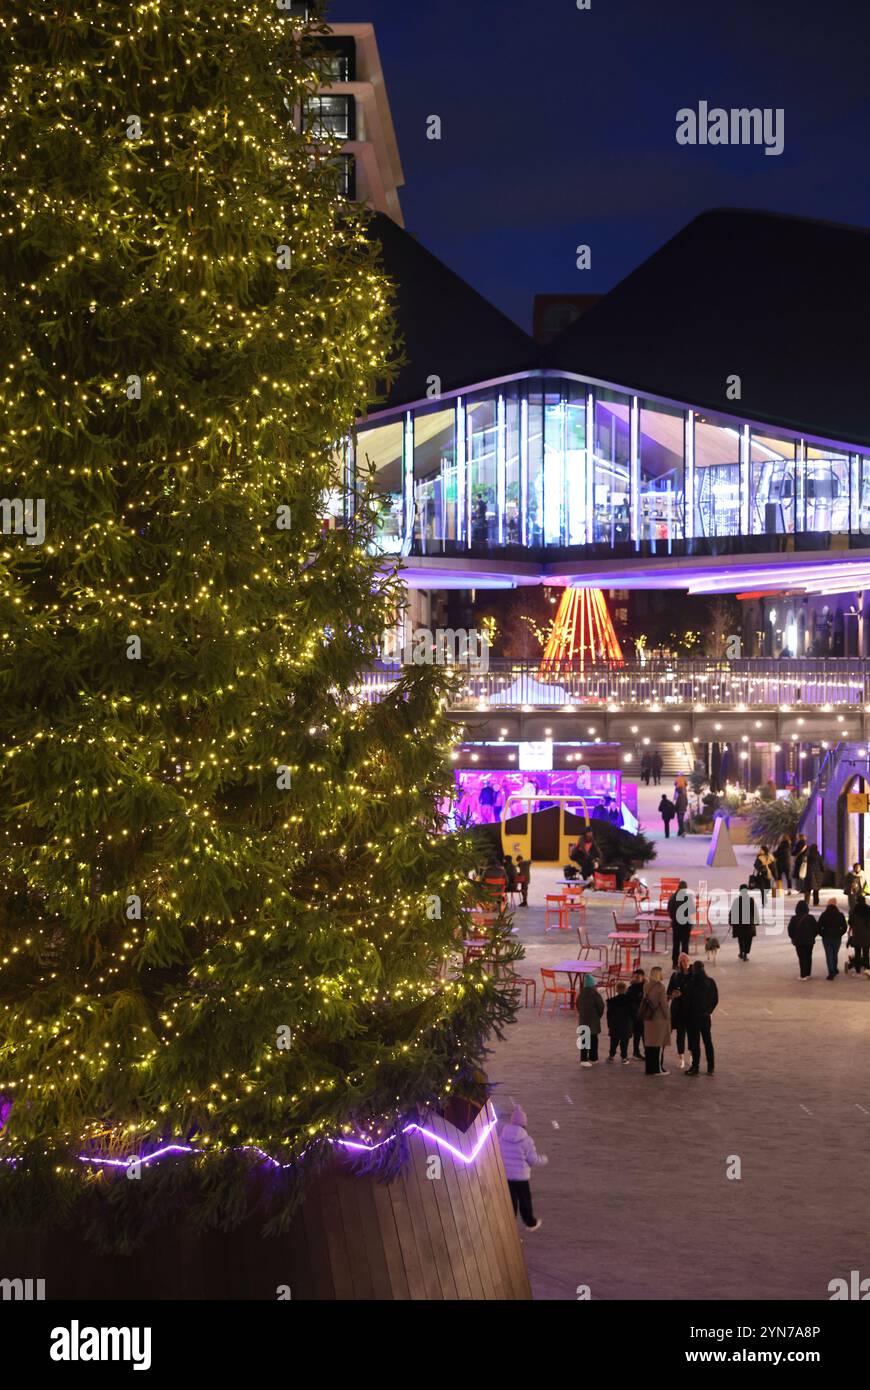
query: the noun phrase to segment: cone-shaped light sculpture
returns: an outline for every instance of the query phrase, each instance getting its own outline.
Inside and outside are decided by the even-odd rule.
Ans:
[[[623,654],[601,588],[583,588],[568,586],[564,590],[542,658],[539,675],[543,676],[562,670],[583,670],[588,666],[607,663],[624,664]]]

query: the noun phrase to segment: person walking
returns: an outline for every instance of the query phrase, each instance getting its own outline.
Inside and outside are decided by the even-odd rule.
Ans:
[[[671,1030],[676,1033],[676,1046],[680,1069],[685,1070],[686,1028],[685,995],[689,981],[691,966],[690,957],[684,952],[679,955],[678,960],[667,987],[667,995],[670,1005]]]
[[[688,811],[688,794],[685,779],[679,779],[675,787],[674,804],[678,827],[678,837],[684,836],[686,832],[685,823],[685,818]]]
[[[532,1231],[540,1229],[542,1222],[534,1216],[530,1183],[531,1167],[547,1165],[547,1156],[538,1154],[533,1140],[527,1130],[527,1117],[522,1108],[517,1106],[513,1111],[509,1122],[502,1130],[498,1138],[515,1217],[519,1213],[525,1227]]]
[[[854,950],[854,960],[853,965],[856,975],[863,973],[870,975],[870,906],[865,899],[860,898],[849,913],[848,923],[850,932],[850,940]]]
[[[812,894],[813,906],[819,906],[821,889],[824,876],[824,862],[816,844],[810,844],[807,850],[804,862],[806,872],[801,884],[805,902],[809,905],[810,894]]]
[[[788,924],[788,934],[796,950],[799,963],[801,981],[807,981],[811,978],[813,946],[818,932],[818,924],[816,919],[810,912],[808,903],[805,899],[797,903],[795,913]]]
[[[516,885],[520,889],[521,897],[521,906],[528,907],[528,894],[530,882],[531,862],[529,859],[525,859],[522,855],[518,855],[516,859]]]
[[[668,798],[666,793],[663,793],[659,803],[658,810],[663,822],[665,838],[670,838],[670,824],[676,814],[676,809],[674,803]]]
[[[630,1002],[630,1008],[632,1023],[632,1054],[635,1059],[642,1059],[644,1055],[640,1047],[643,1035],[643,1021],[640,1017],[640,1010],[646,978],[645,971],[637,968],[633,973],[626,994]]]
[[[806,875],[806,857],[808,849],[808,843],[805,836],[799,834],[794,839],[792,844],[793,862],[792,878],[794,891],[803,892],[803,885]]]
[[[670,1011],[660,966],[651,967],[649,981],[645,984],[640,1010],[644,1030],[645,1074],[650,1075],[668,1074],[663,1065],[663,1053],[670,1040]]]
[[[753,869],[755,884],[761,894],[761,908],[765,908],[766,894],[770,893],[772,897],[776,896],[777,885],[776,880],[776,864],[773,856],[766,845],[762,845],[754,862]]]
[[[704,1046],[707,1074],[714,1074],[715,1057],[711,1031],[711,1019],[719,1001],[718,988],[715,981],[707,975],[703,961],[695,961],[692,966],[690,978],[686,989],[684,1006],[689,1047],[691,1054],[691,1067],[686,1071],[686,1076],[697,1076],[699,1072],[701,1041]]]
[[[748,961],[753,939],[756,934],[757,912],[755,903],[746,884],[740,884],[738,896],[729,908],[729,922],[733,936],[737,939],[739,951],[739,960]]]
[[[651,754],[651,768],[653,783],[654,786],[659,786],[660,782],[663,764],[661,756],[657,748]]]
[[[633,1015],[625,981],[619,980],[616,985],[616,992],[607,1002],[606,1011],[609,1036],[609,1051],[608,1062],[613,1062],[618,1048],[624,1065],[629,1065],[628,1046],[633,1030]]]
[[[581,1047],[581,1066],[587,1069],[598,1062],[598,1041],[601,1028],[601,1019],[605,1009],[604,1000],[597,987],[597,981],[593,975],[587,973],[583,980],[583,985],[578,993],[576,1004],[580,1029],[588,1029],[588,1046]],[[585,1041],[581,1032],[581,1042]]]
[[[830,898],[818,921],[819,934],[821,938],[828,968],[827,980],[832,980],[840,973],[838,965],[838,953],[842,939],[847,929],[847,920],[839,908],[835,898]]]
[[[855,863],[845,881],[845,888],[848,898],[848,903],[850,910],[858,899],[866,897],[870,893],[870,889],[864,869],[859,863]]]
[[[690,942],[690,933],[695,920],[696,907],[694,895],[689,891],[685,880],[680,880],[678,887],[668,900],[667,911],[671,922],[672,934],[672,967],[676,970],[680,952],[688,952]]]
[[[651,771],[651,756],[647,750],[642,754],[640,765],[641,779],[645,785],[649,786]]]
[[[776,847],[774,856],[776,873],[776,877],[781,887],[783,879],[785,880],[785,889],[790,892],[792,888],[792,842],[788,835],[784,833]]]

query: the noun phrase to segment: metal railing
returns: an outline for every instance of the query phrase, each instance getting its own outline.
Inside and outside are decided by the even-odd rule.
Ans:
[[[449,704],[452,709],[471,710],[478,708],[532,708],[663,706],[746,707],[859,708],[870,703],[870,660],[861,658],[708,660],[702,658],[654,662],[543,671],[540,661],[491,659],[486,670],[457,671],[457,689]],[[363,701],[379,700],[393,686],[403,670],[399,664],[383,663],[364,673],[356,694]]]

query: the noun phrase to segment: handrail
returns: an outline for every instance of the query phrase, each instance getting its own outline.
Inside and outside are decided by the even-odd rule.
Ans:
[[[657,659],[652,662],[552,668],[542,666],[541,661],[491,658],[485,669],[455,667],[458,687],[450,700],[453,709],[565,706],[569,705],[604,706],[676,705],[749,707],[858,707],[870,704],[870,658],[747,658],[729,661],[712,658]],[[364,701],[380,699],[402,675],[400,662],[379,662],[363,674],[355,694]]]

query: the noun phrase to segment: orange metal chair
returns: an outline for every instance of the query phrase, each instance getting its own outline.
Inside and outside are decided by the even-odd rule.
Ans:
[[[564,1000],[567,1007],[573,1007],[574,1001],[574,991],[568,986],[563,986],[556,983],[555,972],[551,969],[541,968],[540,972],[543,986],[541,1003],[539,1007],[539,1012],[543,1009],[545,997],[549,994],[553,996],[553,1002],[550,1013],[554,1012],[560,1000]]]
[[[608,962],[608,952],[606,943],[590,943],[585,926],[577,926],[577,932],[579,947],[578,958],[589,959],[590,952],[595,952],[596,958],[604,964]]]
[[[635,878],[624,883],[623,899],[620,911],[624,910],[626,902],[632,902],[636,912],[640,911],[641,905],[649,902],[650,894],[647,886]]]
[[[659,888],[659,901],[658,905],[660,909],[665,909],[669,899],[678,888],[681,880],[678,878],[662,878]]]
[[[616,985],[622,976],[622,969],[621,964],[617,963],[608,965],[606,977],[602,983],[602,987],[608,997],[610,997],[616,992]]]
[[[613,892],[617,891],[617,882],[616,875],[612,874],[601,874],[597,872],[593,874],[593,888],[598,891],[608,891]]]
[[[546,894],[545,899],[545,932],[555,929],[566,930],[570,929],[567,919],[566,899],[560,894]],[[550,918],[555,913],[557,920],[556,929],[550,925]]]
[[[537,983],[535,979],[530,977],[524,977],[508,972],[503,978],[507,985],[518,994],[523,992],[523,1007],[529,1007],[529,991],[532,991],[532,1005],[535,1006],[537,1002]]]

